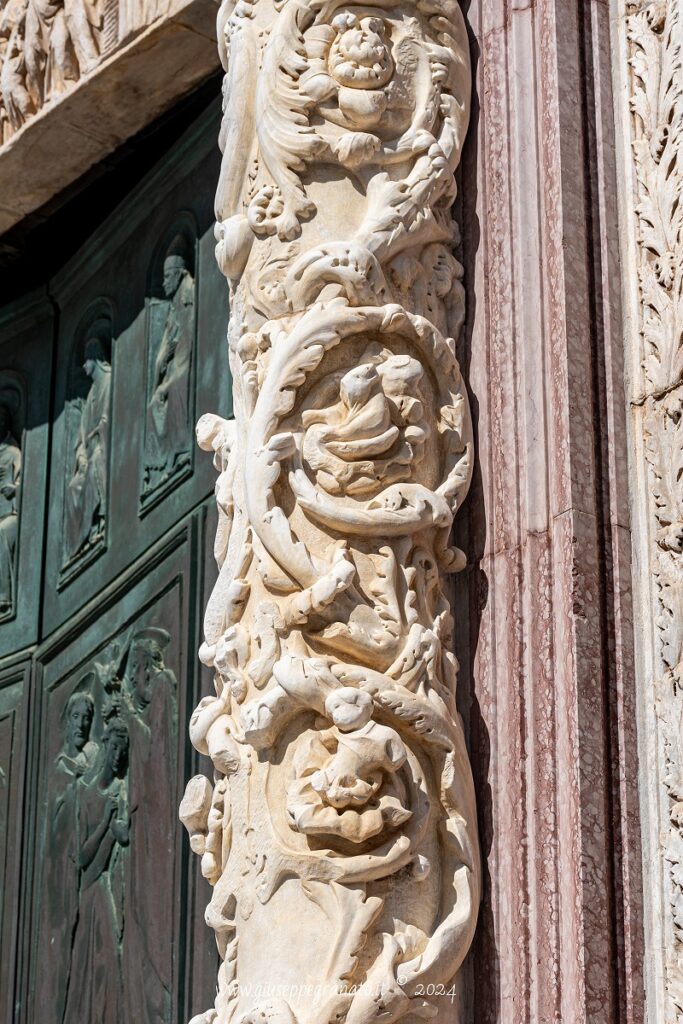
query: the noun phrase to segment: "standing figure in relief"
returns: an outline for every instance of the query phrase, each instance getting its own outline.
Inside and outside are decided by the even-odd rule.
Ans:
[[[84,76],[96,66],[100,59],[102,46],[103,16],[102,4],[94,0],[64,0],[64,15],[70,38],[78,60],[80,75]]]
[[[4,99],[2,89],[2,71],[8,51],[8,44],[13,28],[13,23],[10,17],[11,5],[7,3],[0,11],[0,145],[7,141],[12,133],[12,127],[9,120],[7,109]]]
[[[146,456],[144,493],[148,494],[166,481],[190,460],[191,441],[188,417],[190,370],[195,328],[194,301],[194,281],[184,256],[178,253],[179,244],[172,243],[164,262],[163,275],[163,290],[168,302],[162,334],[154,359],[146,428]]]
[[[65,504],[65,552],[67,564],[100,541],[104,536],[107,508],[107,489],[111,376],[111,367],[106,357],[102,341],[97,337],[92,337],[86,342],[83,369],[92,382],[81,414],[75,451],[73,473],[66,487]]]
[[[78,918],[73,938],[71,965],[63,1024],[74,1024],[81,1021],[90,1024],[124,1024],[122,991],[121,948],[123,937],[123,907],[124,849],[128,846],[130,823],[126,775],[128,766],[129,740],[128,730],[120,719],[116,718],[108,724],[103,736],[103,755],[101,767],[81,777],[75,785],[75,827],[76,859],[79,875],[79,897]]]
[[[177,705],[175,675],[164,664],[164,652],[170,641],[170,634],[163,629],[150,627],[136,632],[131,640],[123,683],[123,711],[129,731],[132,751],[129,790],[131,814],[131,841],[126,883],[126,930],[123,953],[123,974],[126,997],[126,1020],[140,1024],[154,1024],[168,1020],[171,1007],[171,986],[172,938],[170,929],[157,933],[153,942],[149,941],[151,923],[161,919],[173,890],[173,872],[176,820],[173,782],[176,776]],[[171,784],[160,786],[160,778],[170,779]]]
[[[79,875],[74,847],[76,782],[84,775],[94,770],[100,747],[91,737],[95,706],[90,691],[81,688],[94,682],[94,676],[90,673],[79,681],[77,690],[70,696],[63,714],[64,741],[55,761],[49,789],[48,809],[49,820],[46,892],[45,952],[38,1004],[42,1012],[56,1020],[62,1020],[71,966],[71,943],[78,917],[78,891]]]
[[[0,398],[0,615],[9,613],[15,607],[16,593],[16,550],[18,534],[19,510],[22,459],[21,452],[17,442],[12,433],[12,412],[8,402]]]
[[[70,83],[77,81],[79,76],[78,65],[65,14],[64,0],[28,0],[26,19],[26,50],[27,84],[38,107],[64,92]]]
[[[71,82],[75,82],[94,68],[100,60],[103,17],[100,3],[89,0],[29,0],[27,19],[27,63],[30,83],[34,83],[32,91],[38,90],[43,103],[62,93]]]
[[[15,18],[2,19],[0,32],[7,33],[7,42],[4,48],[4,56],[0,73],[0,88],[10,133],[16,132],[37,109],[35,99],[28,88],[25,46],[25,36],[27,12],[26,0],[21,5],[12,8]]]
[[[141,30],[166,13],[166,10],[158,0],[118,0],[118,43],[123,42]]]

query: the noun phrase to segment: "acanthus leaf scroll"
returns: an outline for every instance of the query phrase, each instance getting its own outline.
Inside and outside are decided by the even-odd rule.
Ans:
[[[198,422],[199,445],[215,455],[219,523],[214,550],[221,570],[206,612],[202,661],[215,670],[215,693],[199,702],[189,729],[194,746],[214,762],[214,783],[197,776],[189,785],[180,812],[214,895],[206,912],[222,958],[215,1006],[194,1021],[223,1023],[324,1024],[457,1019],[461,968],[475,929],[481,888],[473,782],[455,696],[457,673],[446,574],[464,567],[464,556],[449,543],[453,519],[468,491],[474,458],[469,404],[454,349],[464,318],[463,270],[453,254],[455,176],[468,123],[471,78],[465,22],[455,0],[385,0],[360,6],[333,0],[228,0],[219,11],[219,45],[226,70],[221,172],[216,203],[217,259],[231,286],[229,353],[234,385],[235,422],[207,414]]]

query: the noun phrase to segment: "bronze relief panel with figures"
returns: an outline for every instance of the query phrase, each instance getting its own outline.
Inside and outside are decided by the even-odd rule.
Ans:
[[[162,246],[152,271],[151,296],[148,300],[147,329],[147,381],[141,507],[143,513],[192,472],[194,446],[193,429],[194,414],[192,381],[193,359],[196,331],[196,229],[188,217],[183,225],[178,224]]]
[[[63,550],[60,583],[68,581],[83,564],[91,561],[106,544],[108,504],[113,328],[111,310],[103,300],[88,313],[78,332],[73,349],[69,395],[66,406],[63,542]]]
[[[175,587],[97,650],[85,664],[47,689],[45,709],[49,726],[44,772],[46,797],[40,860],[44,866],[36,935],[37,949],[33,1013],[50,1024],[97,1020],[105,1024],[170,1024],[173,1018],[175,965],[173,920],[176,901],[176,814],[179,722],[180,587]]]
[[[44,531],[47,470],[53,335],[53,312],[43,293],[32,293],[0,313],[0,657],[24,649],[37,641],[40,612],[42,563],[39,551]]]
[[[213,491],[211,462],[195,457],[194,424],[211,407],[230,413],[230,378],[222,353],[226,344],[227,322],[223,281],[215,265],[212,206],[208,184],[217,167],[212,136],[216,121],[212,112],[203,123],[196,122],[178,151],[133,192],[51,282],[51,292],[59,310],[51,477],[46,548],[43,620],[47,634],[62,625],[130,567],[178,521]]]

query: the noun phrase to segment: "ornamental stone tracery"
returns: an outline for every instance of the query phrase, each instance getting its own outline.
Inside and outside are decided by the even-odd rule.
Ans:
[[[194,1023],[270,1021],[276,1024],[458,1019],[462,985],[459,972],[474,933],[479,900],[480,872],[473,784],[455,698],[457,668],[445,579],[464,565],[464,555],[448,543],[453,519],[469,488],[474,453],[468,401],[454,349],[465,316],[461,267],[451,252],[458,235],[451,213],[458,164],[468,123],[471,76],[465,23],[455,0],[383,0],[373,3],[228,0],[218,14],[219,45],[226,72],[221,146],[224,154],[217,196],[216,254],[231,292],[230,362],[234,383],[235,422],[204,415],[197,426],[200,447],[215,454],[219,524],[214,549],[221,571],[206,612],[202,661],[215,670],[215,695],[202,699],[191,720],[191,741],[214,762],[214,785],[200,775],[189,783],[180,813],[214,894],[206,913],[222,955],[216,1004]]]

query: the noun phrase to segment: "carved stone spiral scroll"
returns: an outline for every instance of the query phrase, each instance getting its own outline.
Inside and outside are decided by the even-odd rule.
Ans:
[[[472,940],[479,902],[480,871],[473,783],[455,697],[457,673],[446,575],[463,567],[465,558],[449,541],[453,518],[469,488],[473,459],[471,416],[454,346],[465,316],[461,267],[451,252],[458,232],[451,213],[458,164],[468,123],[471,75],[465,26],[457,0],[378,0],[357,6],[345,0],[224,0],[217,25],[226,78],[221,144],[224,154],[216,202],[217,259],[231,289],[229,348],[234,387],[235,421],[205,415],[198,425],[199,444],[216,458],[219,523],[214,550],[221,570],[206,612],[201,659],[215,670],[215,694],[203,699],[191,719],[191,742],[214,762],[213,784],[199,775],[189,785],[180,812],[214,893],[206,915],[222,955],[216,1002],[195,1024],[365,1024],[424,1019],[455,1023],[461,1016],[461,967]]]

